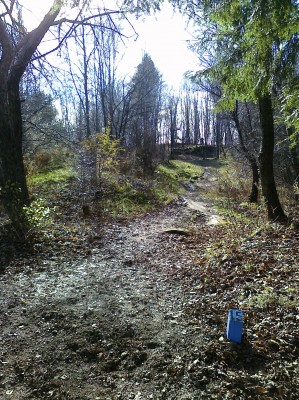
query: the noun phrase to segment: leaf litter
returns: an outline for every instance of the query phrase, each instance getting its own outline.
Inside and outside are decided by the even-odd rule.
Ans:
[[[200,209],[194,210],[194,202],[199,192],[192,191],[187,199],[179,199],[165,208],[128,221],[110,221],[101,226],[95,220],[85,225],[66,225],[47,242],[36,243],[34,249],[18,249],[20,256],[2,246],[1,261],[3,268],[1,278],[1,311],[0,390],[2,399],[124,399],[165,399],[169,400],[206,399],[296,399],[299,391],[298,270],[299,261],[298,244],[298,233],[290,228],[271,225],[252,234],[252,228],[244,224],[208,225],[211,215],[217,215],[209,203],[199,202]],[[227,312],[233,306],[245,311],[244,339],[240,345],[227,342],[225,335]],[[174,228],[188,232],[188,235],[176,234]],[[189,200],[193,208],[186,206]]]

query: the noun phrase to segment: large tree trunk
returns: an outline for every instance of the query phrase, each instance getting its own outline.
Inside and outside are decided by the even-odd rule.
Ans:
[[[26,181],[22,152],[22,118],[19,85],[21,79],[33,55],[44,36],[56,18],[62,6],[62,2],[58,0],[53,0],[53,6],[36,29],[27,33],[16,43],[16,37],[11,33],[11,28],[1,16],[0,21],[0,51],[1,55],[0,62],[0,184],[2,201],[19,237],[23,239],[24,227],[25,229],[23,208],[29,201],[28,191]]]
[[[281,222],[286,221],[287,218],[280,203],[275,183],[273,163],[274,141],[274,124],[272,102],[270,96],[263,96],[259,101],[260,119],[262,134],[262,143],[259,158],[262,192],[266,204],[269,220]]]
[[[20,229],[22,222],[22,208],[29,203],[29,199],[22,153],[22,128],[21,105],[19,94],[19,88],[18,83],[12,83],[8,87],[2,83],[1,87],[0,106],[0,158],[1,162],[0,166],[0,185],[2,188],[2,200],[6,210],[15,228]]]

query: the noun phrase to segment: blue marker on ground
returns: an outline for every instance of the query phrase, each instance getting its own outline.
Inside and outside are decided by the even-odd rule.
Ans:
[[[242,339],[243,323],[243,312],[239,310],[235,309],[230,309],[228,314],[227,327],[226,335],[229,340],[236,343],[241,343]]]

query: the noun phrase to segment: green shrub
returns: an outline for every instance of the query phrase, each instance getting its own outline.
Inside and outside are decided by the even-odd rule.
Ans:
[[[288,288],[288,294],[276,293],[272,287],[265,287],[261,292],[256,295],[249,297],[248,302],[249,306],[253,308],[258,307],[256,308],[266,309],[270,307],[275,307],[280,306],[290,308],[297,306],[298,302],[298,296],[294,288]]]
[[[37,199],[32,201],[30,206],[23,207],[24,217],[28,224],[29,232],[33,232],[40,231],[47,227],[52,221],[51,215],[54,210],[51,210],[47,205],[45,199]]]
[[[99,182],[101,184],[109,174],[116,174],[119,170],[119,159],[117,156],[121,149],[119,144],[119,140],[115,140],[111,138],[110,133],[110,128],[106,128],[103,133],[99,133],[85,140],[82,144],[84,149],[91,157],[95,159],[96,163],[96,171]]]
[[[68,167],[67,168],[54,170],[52,171],[44,172],[32,175],[29,179],[29,183],[32,185],[39,185],[63,182],[65,182],[75,177],[76,173]]]
[[[50,153],[48,152],[43,151],[39,150],[34,155],[32,159],[32,161],[38,171],[44,171],[49,168],[49,165],[52,157]]]
[[[51,210],[47,205],[45,200],[40,198],[31,202],[30,206],[23,206],[18,213],[18,214],[12,224],[7,226],[7,233],[11,238],[27,242],[35,237],[39,237],[42,235],[52,222],[52,214],[54,209]]]

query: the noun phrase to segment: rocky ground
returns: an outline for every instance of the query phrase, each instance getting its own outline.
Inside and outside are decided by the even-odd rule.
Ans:
[[[227,341],[224,334],[228,308],[236,304],[235,298],[245,286],[251,290],[249,280],[237,275],[237,282],[229,283],[235,266],[233,256],[227,255],[214,270],[206,261],[207,251],[216,237],[223,235],[220,218],[210,204],[202,199],[200,186],[212,182],[211,172],[206,168],[206,174],[198,186],[187,186],[186,196],[162,209],[131,221],[109,223],[100,227],[95,224],[85,235],[84,247],[76,235],[60,243],[58,250],[44,252],[36,247],[33,255],[22,256],[22,262],[2,257],[3,266],[0,284],[0,322],[1,326],[0,371],[0,397],[5,400],[38,399],[94,400],[165,399],[169,400],[224,399],[296,399],[298,391],[298,358],[297,304],[279,311],[281,328],[277,328],[276,314],[271,321],[271,305],[267,312],[247,312],[252,321],[246,328],[244,341],[240,346]],[[271,340],[265,336],[264,330],[284,332],[284,318],[289,326],[288,333]],[[269,319],[259,329],[253,326],[268,315]],[[264,275],[260,270],[260,283]],[[298,280],[298,270],[293,278]]]

